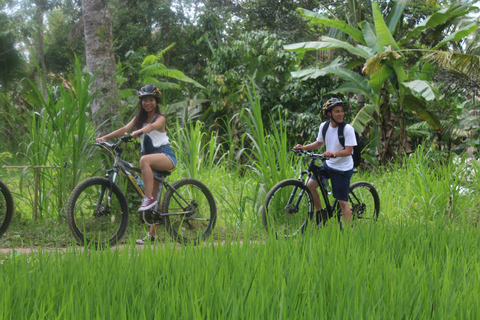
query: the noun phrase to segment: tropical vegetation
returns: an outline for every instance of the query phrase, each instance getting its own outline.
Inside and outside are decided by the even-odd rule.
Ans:
[[[364,1],[308,0],[290,1],[262,0],[215,1],[211,0],[8,0],[0,2],[0,154],[0,179],[8,184],[15,198],[15,215],[11,227],[0,240],[0,255],[1,317],[164,318],[194,317],[237,318],[279,317],[372,318],[476,318],[480,311],[474,299],[478,284],[478,196],[478,147],[480,143],[478,8],[477,1]],[[92,144],[98,134],[124,125],[135,113],[138,101],[136,90],[145,83],[155,84],[162,90],[161,102],[173,148],[179,158],[178,169],[168,178],[172,181],[185,177],[194,177],[205,183],[217,198],[218,220],[213,237],[198,247],[176,244],[162,231],[156,243],[141,251],[133,245],[136,238],[143,237],[149,227],[135,214],[140,199],[121,181],[131,213],[127,234],[118,248],[97,251],[76,247],[65,223],[65,204],[74,186],[85,177],[104,174],[110,159]],[[276,239],[264,231],[260,216],[265,194],[279,180],[297,177],[301,164],[290,151],[294,144],[310,142],[317,137],[323,101],[335,96],[347,101],[346,118],[362,136],[363,162],[352,181],[367,180],[378,189],[381,205],[379,223],[342,232],[335,223],[293,240]],[[138,162],[138,147],[133,145],[124,150],[125,157]],[[29,246],[44,248],[26,256],[17,253]],[[103,15],[88,15],[96,5]],[[102,26],[86,31],[97,23]]]

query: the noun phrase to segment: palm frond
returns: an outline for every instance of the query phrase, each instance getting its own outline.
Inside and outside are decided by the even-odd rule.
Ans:
[[[155,86],[161,91],[175,89],[181,89],[181,85],[180,87],[178,84],[170,82],[163,82],[156,79],[152,77],[146,77],[142,79],[142,83],[146,84],[150,84]]]
[[[418,115],[422,120],[427,122],[433,129],[441,131],[443,127],[438,117],[429,110],[428,109],[423,100],[419,99],[412,95],[407,94],[404,98],[403,105],[414,113]]]
[[[362,132],[364,127],[372,120],[372,116],[375,112],[379,113],[378,107],[374,104],[366,104],[357,114],[354,119],[350,123],[355,130],[359,133],[361,133]]]
[[[452,33],[447,36],[434,47],[431,49],[435,50],[438,49],[442,46],[450,41],[459,41],[463,39],[469,35],[473,32],[477,30],[478,26],[477,23],[472,23],[468,25],[467,25]]]
[[[429,81],[419,80],[412,80],[414,81],[407,82],[403,82],[402,84],[407,87],[421,95],[424,98],[429,101],[434,100],[436,97],[435,92],[430,82]]]
[[[368,75],[370,75],[374,73],[379,71],[380,68],[384,65],[384,61],[388,61],[397,60],[403,57],[396,51],[393,51],[389,50],[387,51],[381,52],[375,55],[368,60],[366,62],[364,66],[363,71]]]
[[[156,54],[156,58],[160,61],[163,61],[163,57],[165,53],[173,48],[176,44],[177,43],[173,43],[164,49],[160,51]]]
[[[473,78],[478,77],[479,70],[480,66],[480,56],[471,54],[456,53],[452,52],[440,51],[435,51],[425,56],[425,60],[434,62],[440,66],[452,71],[458,72],[466,75]]]
[[[319,24],[323,24],[327,26],[336,28],[343,31],[349,35],[358,42],[365,43],[362,32],[360,30],[349,25],[347,22],[339,20],[331,20],[323,16],[306,9],[300,8],[296,9],[304,16],[311,21]]]

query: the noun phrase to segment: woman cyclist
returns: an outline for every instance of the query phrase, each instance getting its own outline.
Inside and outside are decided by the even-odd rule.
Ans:
[[[168,136],[166,130],[166,117],[161,113],[158,105],[161,93],[158,88],[152,85],[145,85],[139,90],[138,94],[139,100],[137,113],[127,125],[106,135],[96,139],[97,142],[120,137],[129,132],[133,138],[140,137],[141,143],[141,152],[143,155],[140,159],[140,167],[143,178],[145,191],[145,196],[142,200],[142,204],[138,211],[145,211],[154,207],[157,201],[154,196],[158,191],[159,183],[153,177],[153,170],[166,171],[174,169],[177,162],[176,156],[171,148]],[[147,239],[154,242],[156,231],[159,225],[152,225],[150,231],[144,239],[137,240],[137,244],[144,244]]]

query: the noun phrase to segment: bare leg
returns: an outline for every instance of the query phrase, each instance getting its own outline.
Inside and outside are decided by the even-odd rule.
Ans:
[[[159,153],[155,154],[151,154],[142,156],[140,160],[140,167],[145,187],[145,197],[153,197],[154,193],[153,191],[154,185],[153,173],[152,169],[163,171],[169,170],[175,168],[171,160],[164,154]]]
[[[156,235],[159,228],[159,225],[158,224],[154,224],[150,226],[150,232],[149,230],[150,235],[154,236]]]
[[[149,233],[153,236],[155,236],[157,234],[159,226],[158,224],[154,224],[150,226],[150,231]],[[159,181],[155,180],[153,182],[153,195],[157,196],[158,192],[159,185]],[[160,206],[158,209],[158,213],[160,213]],[[158,199],[159,204],[160,202],[160,200],[162,199]]]
[[[314,203],[314,204],[316,211],[320,211],[322,209],[320,197],[317,189],[319,185],[317,181],[313,179],[310,179],[308,182],[307,186],[311,192],[313,197]]]
[[[350,207],[348,201],[339,200],[340,208],[341,206],[342,216],[344,220],[347,224],[349,227],[352,223],[352,215]]]

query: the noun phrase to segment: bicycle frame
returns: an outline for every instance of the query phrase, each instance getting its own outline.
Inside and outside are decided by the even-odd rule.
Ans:
[[[106,150],[112,157],[114,161],[112,168],[107,170],[105,177],[110,180],[111,185],[115,184],[119,172],[126,177],[128,182],[133,186],[136,193],[143,198],[145,194],[141,187],[137,183],[134,176],[129,170],[141,174],[141,169],[133,164],[122,159],[121,157],[123,150],[120,146],[121,143],[129,141],[132,137],[126,136],[118,141],[116,144],[112,145],[105,143],[96,143],[96,145]],[[161,199],[162,193],[164,188],[169,188],[173,190],[176,196],[186,203],[189,202],[181,196],[166,180],[166,177],[170,172],[163,172],[159,174],[154,173],[154,179],[160,182],[156,199]],[[177,212],[162,213],[157,215],[160,216],[187,215],[193,212],[193,210],[188,210],[185,208],[181,208],[185,210]],[[152,209],[152,212],[158,213],[160,202],[159,200]],[[111,199],[112,188],[109,189],[108,199]],[[100,201],[104,195],[104,190],[102,190],[100,194]],[[105,206],[108,207],[108,200]],[[175,201],[180,204],[179,200]]]
[[[306,170],[302,170],[298,178],[300,180],[306,185],[307,185],[313,174],[316,179],[320,188],[320,191],[325,203],[324,209],[326,209],[330,217],[334,215],[334,209],[336,206],[337,199],[331,206],[327,191],[321,182],[320,176],[317,174],[325,170],[319,168],[319,166],[315,165],[315,160],[319,159],[322,161],[327,160],[323,156],[303,151],[301,153],[299,152],[296,154],[305,154],[308,156],[303,159],[307,159],[309,162]],[[297,207],[301,200],[304,193],[302,189],[302,191],[296,202],[295,206]],[[291,202],[296,190],[294,189],[288,203],[292,203]],[[304,175],[308,175],[306,179],[302,179]]]

